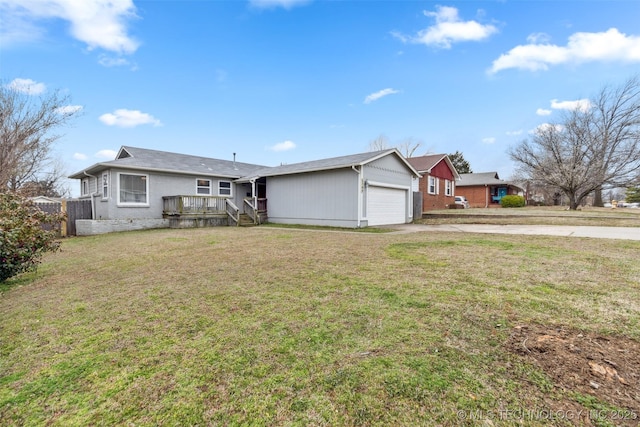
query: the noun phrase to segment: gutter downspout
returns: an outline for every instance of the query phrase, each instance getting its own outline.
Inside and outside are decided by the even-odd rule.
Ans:
[[[358,197],[357,228],[361,228],[361,222],[363,202],[362,185],[362,167],[359,169],[357,169],[357,165],[352,165],[351,167],[353,171],[359,174],[357,184]]]

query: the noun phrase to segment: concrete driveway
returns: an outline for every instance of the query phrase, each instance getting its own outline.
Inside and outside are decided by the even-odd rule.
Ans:
[[[601,238],[614,239],[635,240],[640,241],[640,227],[614,227],[580,226],[514,225],[470,224],[452,224],[434,225],[412,224],[404,224],[385,227],[397,230],[393,233],[434,232],[456,232],[477,233],[500,234],[529,235],[541,235],[575,237]]]

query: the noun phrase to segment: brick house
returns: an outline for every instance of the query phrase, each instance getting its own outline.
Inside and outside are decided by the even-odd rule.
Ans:
[[[413,191],[422,193],[422,211],[445,209],[454,202],[456,182],[459,178],[457,171],[446,154],[438,154],[407,158],[409,164],[422,176],[418,179],[414,179],[414,184]]]
[[[483,173],[477,173],[461,174],[460,179],[457,184],[457,194],[467,197],[470,207],[483,208],[501,207],[500,201],[503,196],[508,195],[525,195],[525,190],[515,183],[506,181],[500,179],[497,172],[487,172]]]

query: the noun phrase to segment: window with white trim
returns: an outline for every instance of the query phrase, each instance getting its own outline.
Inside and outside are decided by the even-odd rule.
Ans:
[[[89,178],[83,178],[81,181],[81,195],[88,195],[89,193]]]
[[[148,206],[148,184],[149,182],[148,175],[144,174],[134,174],[118,173],[118,204],[125,205],[131,205]]]
[[[103,199],[107,199],[109,195],[108,192],[109,176],[107,172],[106,172],[102,174],[102,197]]]
[[[196,182],[196,194],[201,195],[211,195],[212,184],[210,179],[197,179]]]
[[[452,196],[453,192],[453,184],[451,180],[445,179],[445,195],[448,196]]]
[[[229,181],[219,181],[218,184],[218,195],[221,196],[230,196],[232,195],[231,186],[231,182]]]
[[[427,192],[430,194],[437,194],[437,180],[436,178],[432,176],[428,176],[428,185]]]

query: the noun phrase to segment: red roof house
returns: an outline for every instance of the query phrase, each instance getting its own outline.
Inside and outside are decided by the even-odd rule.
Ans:
[[[421,176],[419,179],[417,189],[415,187],[413,191],[419,191],[422,195],[422,211],[445,209],[450,205],[454,203],[455,191],[455,183],[459,176],[449,158],[446,154],[438,154],[407,158],[409,163]]]

